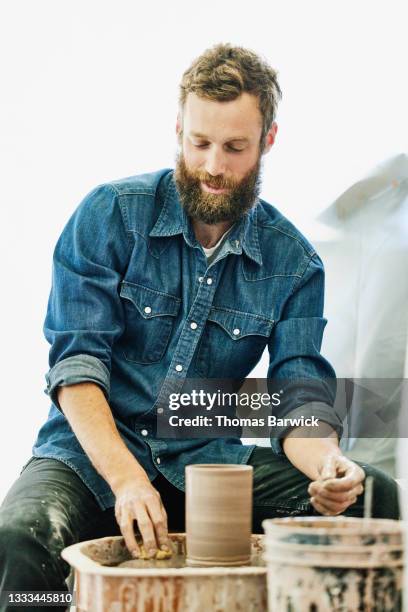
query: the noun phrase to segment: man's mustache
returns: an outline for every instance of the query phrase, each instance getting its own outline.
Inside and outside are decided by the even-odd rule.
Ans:
[[[238,186],[239,184],[238,182],[228,179],[222,176],[217,176],[215,177],[210,175],[194,174],[193,177],[197,182],[202,182],[212,188],[217,189],[232,189]]]

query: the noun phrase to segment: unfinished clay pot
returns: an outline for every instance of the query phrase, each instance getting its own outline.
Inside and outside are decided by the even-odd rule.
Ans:
[[[271,519],[264,521],[268,590],[268,603],[270,612],[285,612],[289,610],[323,612],[396,612],[401,611],[403,558],[403,535],[404,525],[400,521],[341,517],[297,517],[281,519]]]
[[[250,563],[252,514],[252,489],[253,467],[246,465],[216,464],[202,464],[186,466],[186,520],[187,564],[193,566],[215,566],[244,565]]]

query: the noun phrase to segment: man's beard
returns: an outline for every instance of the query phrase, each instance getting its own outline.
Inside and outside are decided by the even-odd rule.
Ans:
[[[211,225],[222,222],[229,221],[233,223],[242,218],[244,214],[252,208],[259,196],[261,185],[261,154],[254,167],[239,182],[220,176],[215,177],[205,172],[192,172],[186,166],[183,154],[179,153],[176,158],[175,179],[180,200],[187,214],[191,218]],[[225,193],[216,194],[202,191],[201,180],[216,189],[230,189]]]

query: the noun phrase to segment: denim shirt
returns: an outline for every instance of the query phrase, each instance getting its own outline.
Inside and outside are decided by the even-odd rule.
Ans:
[[[52,402],[47,420],[41,428],[33,448],[34,456],[55,458],[68,464],[92,491],[102,509],[114,506],[115,500],[109,485],[96,471],[77,440],[57,401],[57,387],[87,381],[95,382],[104,392],[123,441],[153,481],[159,471],[179,489],[184,490],[184,467],[192,463],[246,463],[255,445],[244,446],[238,437],[206,439],[161,439],[155,435],[156,410],[171,380],[182,387],[186,378],[246,378],[268,345],[270,359],[267,377],[334,377],[330,364],[319,353],[326,321],[323,317],[324,275],[322,263],[312,247],[292,224],[271,205],[261,200],[233,227],[213,260],[209,263],[178,198],[172,170],[164,170],[115,181],[95,188],[76,209],[60,236],[54,252],[52,285],[43,332],[51,346],[46,391]],[[307,402],[315,402],[310,412],[341,431],[341,421],[333,409],[333,397],[328,389],[314,395],[298,397],[287,409],[293,414],[301,408],[307,416]],[[276,453],[283,453],[279,441],[271,440]]]

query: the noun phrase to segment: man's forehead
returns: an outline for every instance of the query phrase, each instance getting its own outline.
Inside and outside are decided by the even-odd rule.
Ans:
[[[185,132],[192,136],[204,138],[208,137],[209,133],[213,134],[214,130],[221,131],[227,131],[229,137],[238,140],[251,138],[252,134],[262,128],[262,117],[258,105],[258,101],[255,96],[245,93],[232,101],[219,101],[200,97],[193,93],[189,93],[184,106],[183,121]]]

